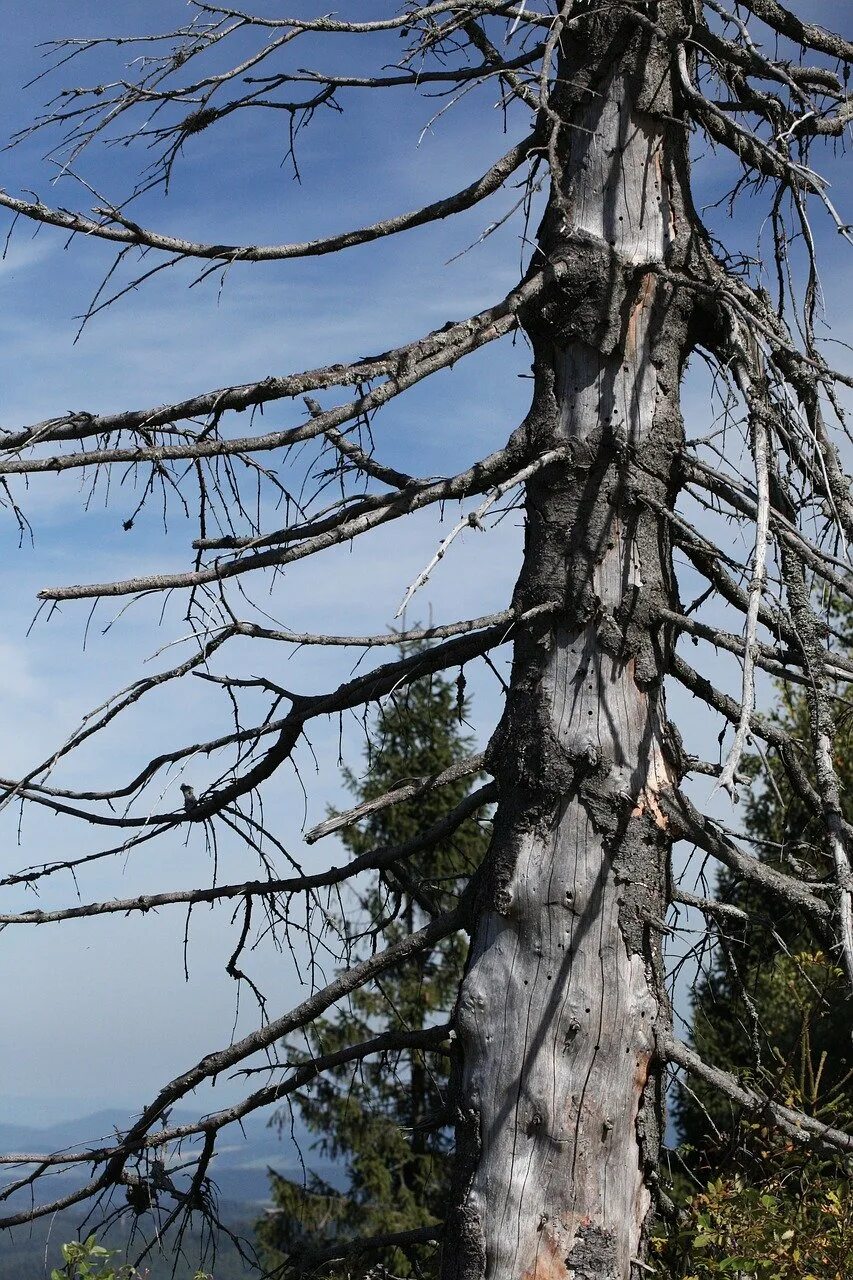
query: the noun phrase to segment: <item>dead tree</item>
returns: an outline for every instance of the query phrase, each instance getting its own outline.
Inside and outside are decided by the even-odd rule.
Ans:
[[[195,0],[193,20],[162,37],[129,42],[135,60],[102,83],[65,90],[34,128],[54,132],[71,167],[101,138],[146,141],[156,156],[139,189],[166,182],[192,136],[240,110],[289,120],[291,145],[315,112],[360,93],[439,92],[449,102],[474,92],[498,98],[518,139],[460,190],[417,210],[304,244],[201,244],[137,224],[125,199],[74,212],[8,193],[0,201],[17,216],[145,254],[134,284],[174,261],[197,260],[201,272],[338,252],[446,218],[521,179],[524,198],[543,188],[545,213],[518,284],[492,307],[371,358],[204,391],[180,402],[99,415],[96,407],[5,433],[0,450],[2,481],[69,469],[134,468],[154,486],[193,485],[202,519],[191,568],[111,582],[45,588],[48,603],[183,592],[195,628],[191,656],[113,696],[49,759],[4,784],[6,800],[41,806],[109,832],[104,858],[193,825],[237,831],[256,853],[276,840],[249,808],[315,720],[364,706],[428,672],[463,668],[512,641],[512,674],[502,718],[484,754],[491,780],[412,847],[386,849],[313,875],[267,869],[252,881],[0,916],[7,927],[224,900],[244,904],[234,973],[256,904],[282,926],[290,899],[344,884],[362,869],[398,868],[480,807],[497,801],[492,849],[455,909],[386,950],[348,967],[297,1006],[170,1080],[131,1128],[103,1148],[29,1157],[15,1187],[76,1163],[93,1171],[74,1191],[3,1218],[6,1225],[146,1181],[155,1155],[194,1134],[205,1140],[189,1190],[174,1197],[173,1218],[200,1196],[218,1131],[253,1109],[283,1098],[326,1064],[280,1067],[240,1105],[176,1128],[165,1115],[199,1083],[252,1060],[357,988],[461,927],[471,933],[470,957],[452,1025],[397,1038],[456,1055],[457,1166],[454,1202],[442,1227],[444,1280],[627,1279],[643,1271],[657,1201],[666,1070],[691,1072],[801,1141],[851,1153],[853,1138],[700,1060],[674,1033],[662,949],[670,907],[687,904],[718,929],[739,928],[736,911],[678,885],[670,854],[680,840],[809,917],[853,982],[851,830],[843,815],[831,744],[839,686],[853,671],[832,630],[832,603],[853,597],[848,557],[853,505],[833,433],[853,378],[830,365],[820,334],[820,292],[812,219],[835,227],[841,248],[851,232],[815,165],[827,143],[842,144],[853,114],[847,87],[853,44],[770,0],[559,0],[445,0],[372,8],[370,17],[269,17]],[[218,671],[235,637],[380,650],[398,636],[302,635],[246,619],[228,584],[292,564],[424,508],[469,500],[436,558],[464,527],[485,523],[518,490],[525,496],[525,548],[515,593],[501,614],[439,624],[419,633],[430,645],[311,697],[258,677],[270,707],[260,723],[240,716],[245,682]],[[422,478],[385,463],[370,444],[373,416],[432,374],[513,332],[529,342],[534,377],[531,410],[503,446],[457,474]],[[53,780],[74,749],[156,687],[197,672],[227,686],[238,724],[210,742],[170,745],[127,781],[80,793]],[[682,784],[706,774],[733,795],[746,751],[780,757],[795,792],[824,817],[824,845],[810,865],[779,865],[694,805]],[[691,158],[700,147],[738,167],[730,201],[763,201],[772,253],[764,263],[711,234],[691,192]],[[281,528],[262,527],[238,496],[246,484],[274,485],[292,450],[307,443],[344,488],[340,498],[290,506]],[[665,680],[683,684],[726,743],[718,763],[689,756],[664,707]],[[724,408],[700,439],[686,439],[679,401],[685,362],[696,352],[714,369]],[[795,741],[756,705],[757,672],[803,686],[812,712],[809,741]],[[225,762],[208,787],[177,810],[151,812],[150,788],[162,774],[198,752]],[[683,636],[734,654],[739,678],[726,691],[684,659]],[[307,412],[290,426],[246,430],[240,411],[303,400]],[[360,58],[358,74],[299,68],[307,44],[333,59],[344,44]],[[59,40],[59,62],[76,64],[128,40]],[[3,879],[36,884],[67,865],[57,860]],[[381,1037],[346,1050],[353,1061],[392,1048]],[[686,569],[704,585],[692,603],[680,599]],[[231,527],[211,533],[213,509],[225,512]]]

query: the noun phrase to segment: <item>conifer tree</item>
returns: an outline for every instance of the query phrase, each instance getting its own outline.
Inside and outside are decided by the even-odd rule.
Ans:
[[[781,1096],[793,1097],[812,1114],[830,1114],[842,1124],[853,1116],[853,1050],[850,1033],[853,1010],[830,938],[804,913],[791,904],[782,911],[772,895],[726,868],[719,876],[720,901],[745,914],[740,928],[732,914],[719,919],[712,961],[696,989],[693,1005],[692,1041],[699,1052],[737,1074],[748,1075]],[[831,856],[822,832],[820,813],[793,788],[776,752],[765,757],[764,783],[748,792],[743,825],[759,860],[781,872],[794,871],[820,886],[832,881]],[[755,1127],[741,1125],[738,1107],[699,1081],[679,1096],[679,1118],[692,1163],[709,1174],[746,1161],[752,1170],[766,1158],[767,1142],[754,1143]],[[846,821],[853,819],[853,727],[845,683],[837,681],[833,689],[838,727],[834,753]],[[801,684],[780,680],[776,685],[779,702],[772,719],[795,743],[809,740],[809,704]],[[853,650],[850,609],[831,609],[826,625],[841,656],[849,658]],[[814,770],[804,758],[803,767],[814,783]],[[755,756],[751,767],[757,774],[762,762]]]
[[[345,1062],[316,1079],[294,1099],[302,1120],[319,1139],[312,1150],[343,1163],[349,1185],[342,1193],[311,1170],[300,1183],[273,1173],[272,1188],[275,1210],[259,1227],[259,1238],[268,1264],[286,1267],[286,1259],[333,1253],[336,1240],[399,1234],[401,1245],[393,1256],[394,1275],[434,1275],[434,1246],[427,1238],[443,1213],[449,1183],[452,1115],[448,1099],[449,1069],[447,1020],[455,999],[468,945],[462,933],[443,938],[404,968],[357,992],[330,1017],[315,1022],[307,1045],[288,1044],[289,1059],[306,1062],[383,1033],[397,1038],[394,1047],[360,1063]],[[412,684],[377,712],[363,776],[345,766],[344,782],[368,816],[341,832],[341,841],[353,857],[387,846],[405,846],[466,799],[477,779],[469,773],[413,800],[369,812],[370,806],[395,788],[445,773],[469,758],[473,740],[465,730],[464,682],[434,676]],[[452,908],[462,885],[482,859],[489,839],[481,810],[408,867],[404,881],[398,868],[373,876],[344,902],[345,918],[336,922],[345,934],[351,960],[368,954],[378,941],[389,946],[423,926],[438,911]],[[405,1035],[435,1025],[437,1038],[427,1047],[406,1047]],[[376,1256],[366,1255],[333,1275],[361,1276],[371,1268]]]
[[[772,896],[727,870],[718,877],[718,900],[730,910],[717,920],[717,943],[710,966],[695,991],[691,1039],[697,1051],[783,1104],[796,1107],[824,1123],[847,1129],[853,1119],[852,1007],[832,944],[808,916],[792,907],[782,912]],[[766,1118],[747,1115],[700,1081],[693,1081],[677,1095],[678,1117],[684,1143],[680,1163],[690,1176],[689,1183],[675,1173],[684,1208],[678,1225],[659,1240],[658,1258],[670,1276],[704,1280],[728,1274],[737,1263],[740,1274],[786,1280],[835,1280],[853,1269],[853,1197],[844,1160],[773,1131]],[[831,859],[822,836],[819,813],[804,803],[772,752],[765,760],[764,786],[749,793],[744,814],[745,833],[763,864],[826,885],[831,878]],[[845,819],[853,819],[853,727],[841,682],[834,686],[838,726],[835,748]],[[802,686],[779,680],[775,724],[796,743],[809,739],[809,705]],[[841,656],[849,657],[853,646],[849,609],[832,610],[826,625]],[[757,773],[761,762],[754,757],[751,769]]]

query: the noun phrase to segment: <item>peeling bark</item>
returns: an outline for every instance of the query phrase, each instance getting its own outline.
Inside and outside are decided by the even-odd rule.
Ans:
[[[656,51],[612,18],[591,25],[586,48],[578,42],[561,66],[568,102],[562,104],[562,190],[552,198],[540,239],[554,266],[554,288],[528,324],[536,354],[536,395],[527,428],[541,443],[571,442],[572,461],[543,471],[528,487],[526,546],[517,604],[561,598],[564,611],[518,639],[506,714],[488,754],[501,794],[488,870],[457,1013],[460,1060],[457,1204],[449,1220],[443,1275],[446,1280],[627,1280],[646,1251],[662,1122],[661,1084],[654,1029],[669,1020],[660,967],[660,929],[666,910],[670,836],[657,796],[678,780],[667,746],[662,677],[667,639],[655,621],[656,608],[675,599],[667,535],[642,497],[672,503],[681,426],[677,393],[690,330],[687,307],[654,268],[683,259],[686,219],[672,132],[668,78]]]

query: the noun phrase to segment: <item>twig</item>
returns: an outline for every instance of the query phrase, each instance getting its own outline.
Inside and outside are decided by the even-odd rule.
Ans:
[[[394,617],[399,618],[405,611],[414,594],[427,582],[432,571],[443,558],[458,535],[467,528],[483,529],[482,518],[486,513],[506,492],[524,482],[541,469],[553,463],[571,456],[566,449],[552,449],[536,460],[493,488],[481,504],[472,512],[461,518],[439,545],[438,549],[430,561],[409,586]]]

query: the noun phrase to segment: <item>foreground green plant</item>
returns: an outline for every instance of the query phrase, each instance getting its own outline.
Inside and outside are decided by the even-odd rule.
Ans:
[[[110,1263],[110,1259],[114,1257],[118,1251],[109,1249],[97,1243],[97,1238],[93,1233],[83,1241],[72,1241],[61,1246],[62,1257],[65,1265],[61,1268],[53,1268],[51,1272],[51,1280],[142,1280],[148,1273],[139,1271],[131,1265],[126,1263],[115,1266]]]
[[[705,1122],[698,1143],[680,1148],[681,1162],[698,1191],[685,1191],[683,1178],[675,1176],[681,1209],[677,1224],[655,1242],[655,1255],[664,1275],[674,1280],[707,1280],[728,1275],[738,1280],[844,1280],[853,1273],[853,1198],[847,1165],[841,1157],[815,1151],[791,1137],[782,1137],[759,1118],[703,1108],[697,1090],[693,1106]],[[756,973],[751,995],[764,1032],[775,1030],[777,1044],[769,1043],[767,1063],[760,1066],[741,1061],[739,1076],[788,1108],[806,1113],[834,1128],[848,1131],[853,1117],[850,1069],[831,1052],[820,1019],[827,1009],[835,1010],[843,1001],[843,973],[821,950],[808,950],[784,956]]]
[[[51,1269],[50,1280],[147,1280],[149,1273],[147,1269],[142,1271],[128,1263],[114,1264],[110,1261],[121,1251],[109,1249],[98,1243],[96,1235],[92,1234],[82,1241],[74,1241],[63,1244],[61,1248],[64,1266]],[[214,1276],[200,1270],[195,1273],[193,1280],[214,1280]]]
[[[778,1173],[758,1185],[748,1185],[741,1175],[715,1180],[689,1200],[679,1228],[671,1236],[655,1241],[654,1255],[662,1274],[674,1280],[713,1280],[717,1277],[729,1277],[733,1280],[846,1280],[853,1272],[853,1194],[847,1181],[826,1179],[814,1171],[804,1170],[793,1177],[783,1162]]]

